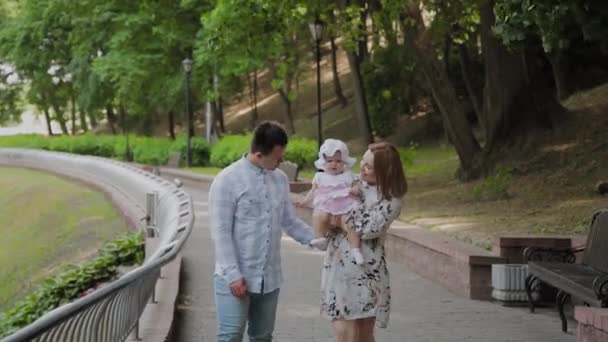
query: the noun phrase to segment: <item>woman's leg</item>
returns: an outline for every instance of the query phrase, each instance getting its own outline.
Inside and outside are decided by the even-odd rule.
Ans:
[[[375,319],[373,316],[372,318],[360,319],[355,321],[355,330],[357,333],[357,338],[356,342],[375,342],[374,331],[375,333]]]
[[[332,322],[337,342],[357,342],[356,320],[335,320]]]

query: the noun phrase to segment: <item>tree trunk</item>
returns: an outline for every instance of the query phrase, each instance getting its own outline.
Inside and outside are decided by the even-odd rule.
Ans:
[[[84,132],[88,132],[89,128],[88,127],[87,121],[86,114],[83,109],[80,109],[79,111],[80,121],[81,127]]]
[[[251,75],[249,73],[248,76],[248,80],[250,91],[250,95],[253,101],[253,107],[251,112],[250,123],[250,127],[251,129],[255,128],[256,125],[258,120],[257,101],[257,70],[254,70],[253,75],[253,79],[251,79]]]
[[[339,101],[342,105],[343,108],[349,103],[343,93],[342,87],[340,81],[337,65],[337,47],[335,43],[335,36],[330,36],[331,52],[332,72],[333,76],[334,90],[335,94]]]
[[[347,51],[348,62],[350,67],[353,80],[355,107],[359,120],[359,125],[362,136],[368,144],[374,143],[374,139],[369,114],[364,85],[360,69],[360,61],[353,51]]]
[[[89,113],[88,111],[88,116],[91,127],[91,129],[93,129],[97,127],[97,125],[98,125],[96,116],[94,112],[90,111]]]
[[[553,75],[556,91],[556,95],[559,100],[564,100],[573,93],[573,89],[570,85],[569,77],[567,69],[568,65],[568,61],[565,53],[561,50],[558,50],[552,53],[548,53],[547,56],[551,63]]]
[[[295,127],[293,118],[292,107],[292,103],[284,89],[279,89],[277,90],[286,107],[285,116],[285,124],[287,129],[290,134],[295,134]]]
[[[424,26],[420,9],[417,5],[411,5],[409,9],[409,15],[415,20],[414,37],[406,37],[406,41],[415,54],[417,62],[420,67],[432,95],[439,109],[448,137],[453,143],[459,157],[461,167],[459,171],[459,177],[464,180],[474,179],[479,176],[475,163],[481,151],[480,147],[467,120],[466,113],[458,98],[453,85],[449,79],[446,69],[437,58],[435,51],[430,40],[429,33]]]
[[[451,63],[450,65],[451,59],[450,61],[452,43],[450,34],[446,32],[444,39],[444,47],[443,49],[445,68],[448,74],[449,76],[450,74],[451,70]]]
[[[221,133],[225,133],[225,123],[224,119],[223,102],[222,96],[219,96],[217,100],[215,101],[216,111],[218,115],[218,119]]]
[[[66,120],[64,116],[59,107],[55,104],[52,105],[52,106],[55,113],[55,119],[59,124],[63,134],[68,136],[69,132]]]
[[[222,134],[220,121],[217,108],[215,101],[209,103],[211,114],[211,119],[212,129],[211,131],[212,143],[215,143],[216,140],[220,138]]]
[[[108,124],[110,127],[111,131],[113,135],[116,135],[117,133],[115,125],[116,121],[116,117],[112,105],[108,104],[107,106],[106,104],[106,113]]]
[[[367,25],[368,9],[366,5],[366,0],[359,0],[359,5],[363,9],[360,14],[361,26],[360,28],[363,33],[359,36],[358,43],[358,52],[359,64],[368,59],[369,57],[368,38],[366,33],[367,31]]]
[[[529,71],[526,53],[514,53],[508,50],[495,36],[492,30],[495,20],[493,9],[494,0],[487,0],[482,3],[480,7],[482,45],[485,68],[485,80],[482,116],[486,132],[486,146],[484,147],[486,154],[490,154],[499,145],[508,141],[512,141],[517,137],[528,132],[531,124],[537,126],[552,127],[554,119],[565,113],[564,109],[556,100],[554,96],[540,95],[547,93],[547,85],[541,84],[541,77],[536,77],[536,67]],[[515,128],[520,128],[522,132],[515,132]]]
[[[470,59],[466,45],[462,44],[458,45],[459,58],[459,62],[461,69],[463,79],[468,94],[474,110],[479,122],[481,126],[485,129],[485,127],[482,118],[482,108],[481,110],[482,103],[480,99],[479,95],[473,84],[471,77],[472,73],[471,68],[471,64]]]
[[[49,136],[53,136],[53,133],[51,123],[51,115],[50,115],[48,107],[45,107],[43,110],[45,118],[47,130]]]
[[[175,114],[173,110],[169,110],[168,113],[168,128],[169,134],[171,139],[174,140],[176,139],[175,130]]]
[[[77,131],[76,120],[76,107],[75,100],[74,96],[71,96],[70,104],[71,114],[71,133],[72,135],[76,135]]]

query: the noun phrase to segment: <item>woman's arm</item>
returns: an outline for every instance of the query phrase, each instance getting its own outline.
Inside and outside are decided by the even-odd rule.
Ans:
[[[388,229],[393,220],[397,218],[401,210],[401,199],[394,199],[390,201],[385,200],[381,201],[369,208],[367,208],[363,203],[353,210],[348,216],[343,224],[343,228],[348,229],[350,227],[344,225],[345,224],[349,225],[352,230],[353,229],[365,240],[378,238]]]

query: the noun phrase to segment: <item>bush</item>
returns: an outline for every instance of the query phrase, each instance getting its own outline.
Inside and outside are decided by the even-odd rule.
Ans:
[[[86,134],[88,135],[76,136],[61,136],[49,138],[49,150],[54,151],[65,152],[83,155],[90,155],[104,157],[112,157],[114,154],[114,137],[110,138],[103,136],[96,136]]]
[[[144,242],[142,233],[130,233],[111,242],[100,249],[96,258],[84,262],[79,265],[69,265],[65,267],[64,271],[54,277],[50,277],[43,281],[42,285],[31,294],[0,315],[0,339],[31,323],[49,311],[59,306],[67,303],[83,295],[88,290],[102,282],[110,280],[116,276],[118,266],[125,265],[142,264],[144,256]]]
[[[191,138],[192,162],[192,166],[208,166],[210,162],[211,146],[205,139],[201,138]],[[175,152],[179,152],[181,155],[181,159],[184,165],[187,158],[187,144],[186,137],[184,136],[176,139],[171,145],[169,149],[169,153]]]
[[[228,135],[224,136],[211,148],[210,161],[210,165],[216,167],[223,168],[227,166],[241,158],[243,154],[249,150],[251,141],[251,133],[246,135]]]
[[[41,135],[33,134],[18,134],[20,135],[8,136],[4,136],[0,137],[0,147],[4,147],[13,148],[17,147],[22,148],[45,149],[48,149],[49,141],[47,137]]]
[[[494,175],[486,177],[478,184],[473,187],[472,192],[473,198],[478,201],[483,200],[493,200],[504,199],[509,197],[508,189],[511,181],[511,171],[500,167]]]
[[[84,155],[89,155],[126,160],[126,137],[122,135],[96,135],[86,134],[78,136],[61,136],[47,137],[39,135],[20,135],[5,137],[0,137],[0,147],[16,147],[40,149]],[[133,161],[144,164],[159,165],[165,165],[171,152],[180,152],[184,161],[186,157],[186,138],[182,137],[175,141],[166,138],[129,136],[130,151]],[[202,138],[192,138],[193,166],[205,166],[209,165],[210,145]]]
[[[223,137],[211,148],[210,165],[216,167],[223,168],[238,160],[249,150],[252,136],[249,134],[245,135],[227,135]],[[315,141],[301,138],[295,138],[289,140],[285,153],[285,160],[293,162],[297,164],[301,167],[305,166],[312,165],[317,156],[317,144]]]
[[[313,167],[313,163],[317,158],[318,153],[317,142],[313,140],[298,138],[289,140],[285,154],[285,159],[292,162],[296,163],[300,168],[305,167]]]
[[[398,148],[398,152],[401,160],[402,165],[406,166],[406,167],[414,165],[414,161],[417,155],[417,145],[413,144],[409,145],[411,146],[405,148],[401,147]]]
[[[164,165],[168,161],[169,149],[171,145],[170,141],[166,139],[147,137],[139,137],[134,139],[131,145],[133,156],[133,161],[141,164],[158,165]]]

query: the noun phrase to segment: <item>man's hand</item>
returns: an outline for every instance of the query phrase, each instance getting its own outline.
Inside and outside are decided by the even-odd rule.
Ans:
[[[244,278],[241,278],[229,284],[229,286],[232,294],[236,297],[241,298],[241,299],[246,297],[247,295],[247,286],[246,282]]]

